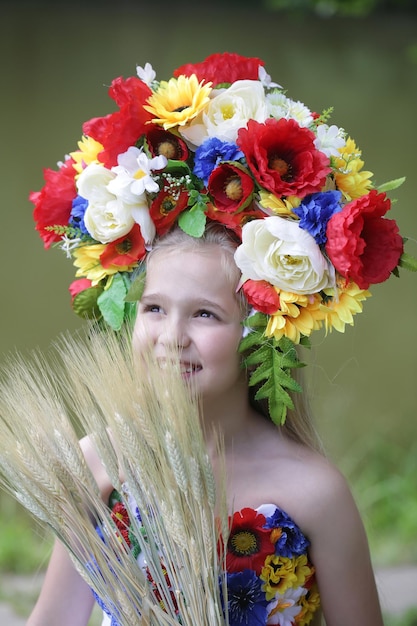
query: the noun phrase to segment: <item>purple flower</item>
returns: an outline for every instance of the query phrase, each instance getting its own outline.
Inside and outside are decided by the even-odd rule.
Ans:
[[[74,199],[72,203],[72,207],[70,215],[69,224],[72,227],[80,229],[82,233],[87,235],[89,234],[85,226],[84,221],[84,215],[88,205],[88,200],[87,200],[81,196],[77,195]]]
[[[299,226],[313,236],[318,245],[323,245],[327,242],[326,232],[327,224],[330,218],[342,208],[340,203],[342,195],[340,191],[328,191],[311,194],[305,197],[297,208],[292,210],[300,219]]]
[[[262,582],[253,570],[246,569],[240,572],[232,573],[227,573],[228,606],[229,626],[265,626],[267,617],[267,613],[266,608],[268,604],[265,594],[262,590]]]
[[[290,558],[304,554],[305,554],[309,545],[309,542],[295,523],[288,514],[276,507],[275,513],[266,519],[265,528],[277,529],[281,529],[281,534],[275,545],[275,552],[279,555]]]
[[[194,174],[203,180],[207,186],[209,177],[214,168],[222,161],[235,161],[244,157],[243,153],[234,142],[224,142],[217,138],[213,137],[206,140],[202,145],[198,147],[195,153]]]

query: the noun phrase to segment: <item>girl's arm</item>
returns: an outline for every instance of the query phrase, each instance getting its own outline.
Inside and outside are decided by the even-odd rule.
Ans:
[[[321,485],[320,494],[312,508],[310,539],[311,539],[311,557],[316,569],[316,574],[320,592],[323,612],[327,626],[383,626],[383,620],[370,557],[368,543],[363,524],[349,488],[344,478],[332,468]]]
[[[60,542],[56,540],[39,598],[27,622],[27,626],[87,626],[94,604],[94,597],[91,590],[75,569],[67,552]]]

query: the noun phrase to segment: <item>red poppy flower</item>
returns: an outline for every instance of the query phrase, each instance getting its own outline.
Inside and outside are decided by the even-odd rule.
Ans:
[[[44,178],[46,183],[40,191],[36,192],[31,192],[29,196],[30,201],[35,205],[33,216],[36,223],[36,227],[44,243],[44,248],[49,248],[53,242],[60,241],[61,237],[55,233],[44,229],[49,226],[67,226],[69,220],[72,207],[72,202],[77,194],[75,183],[75,178],[76,172],[73,166],[74,160],[70,158],[65,161],[58,171],[47,169],[44,170]]]
[[[185,142],[179,137],[168,131],[156,126],[146,131],[146,139],[151,153],[153,157],[162,155],[169,159],[184,161],[186,161],[189,155],[189,151]]]
[[[253,280],[249,279],[243,284],[242,289],[249,304],[255,308],[256,310],[269,315],[276,313],[280,306],[280,300],[277,292],[269,282],[262,280]]]
[[[212,81],[213,87],[221,83],[232,83],[238,80],[258,80],[258,74],[259,66],[264,66],[264,62],[261,59],[241,56],[235,53],[215,53],[208,56],[204,61],[194,64],[189,63],[181,66],[174,71],[174,76],[184,75],[188,76],[195,74],[199,80]]]
[[[398,264],[399,259],[403,251],[403,241],[396,222],[384,217],[390,206],[390,202],[385,193],[378,193],[376,189],[345,205],[341,211],[333,215],[327,225],[327,237],[326,252],[338,272],[344,277],[353,281],[362,289],[367,289],[370,285],[385,281]]]
[[[144,257],[146,253],[145,244],[139,225],[135,224],[130,232],[126,235],[106,245],[104,252],[100,256],[101,263],[104,268],[108,268],[113,265],[120,266],[125,266],[133,264]]]
[[[326,179],[326,175],[330,172],[329,159],[324,153],[316,149],[314,144],[315,134],[308,129],[300,127],[294,119],[283,119],[278,120],[269,117],[263,124],[253,120],[248,121],[247,128],[241,128],[238,132],[237,144],[245,154],[248,165],[258,183],[279,197],[284,196],[295,195],[301,198],[311,193],[321,191]]]
[[[116,502],[111,512],[111,516],[115,524],[126,543],[130,547],[131,543],[129,537],[129,533],[130,521],[128,513],[124,505],[120,502]]]
[[[83,124],[83,133],[104,145],[104,150],[98,155],[100,160],[108,169],[117,164],[117,156],[125,151],[131,146],[135,144],[138,139],[145,131],[147,122],[151,119],[151,115],[143,107],[151,92],[150,88],[138,78],[133,76],[126,79],[119,77],[113,80],[108,93],[118,106],[120,110],[106,116],[92,119]]]
[[[212,220],[221,223],[236,233],[236,234],[241,241],[242,226],[248,221],[252,219],[262,219],[266,216],[262,211],[249,207],[244,209],[237,213],[233,214],[218,210],[213,204],[209,203],[207,205],[207,217]]]
[[[265,516],[250,508],[245,508],[233,515],[231,530],[228,538],[226,560],[226,568],[228,572],[237,572],[247,569],[251,569],[259,574],[264,564],[267,555],[274,554],[275,548],[274,544],[270,540],[270,530],[264,528],[265,522]]]
[[[249,204],[254,190],[254,182],[251,176],[240,168],[228,163],[223,163],[214,169],[211,174],[208,181],[208,191],[212,198],[217,209],[229,213],[235,213]]]
[[[178,215],[187,207],[189,196],[186,188],[167,188],[160,191],[153,201],[150,208],[150,215],[154,223],[159,236],[166,234],[170,229],[174,223]]]

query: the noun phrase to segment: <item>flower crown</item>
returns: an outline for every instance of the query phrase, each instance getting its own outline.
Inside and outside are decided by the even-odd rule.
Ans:
[[[146,256],[155,237],[165,235],[176,223],[191,236],[202,237],[208,221],[219,222],[236,233],[241,241],[234,258],[242,274],[241,287],[253,311],[246,323],[249,329],[240,346],[253,370],[249,383],[258,387],[256,399],[268,398],[272,420],[282,423],[292,402],[289,391],[301,391],[289,372],[300,365],[294,345],[307,343],[312,331],[321,328],[343,332],[369,296],[368,286],[385,281],[400,266],[417,269],[415,260],[403,251],[403,241],[395,221],[384,217],[391,206],[386,194],[404,181],[400,178],[375,189],[355,141],[341,128],[329,124],[331,109],[317,115],[301,102],[290,99],[281,86],[271,81],[260,59],[225,53],[211,55],[201,63],[181,65],[168,81],[158,81],[150,64],[137,68],[137,76],[115,78],[108,92],[119,108],[116,112],[84,122],[82,139],[56,171],[45,169],[45,187],[30,194],[37,228],[46,248],[57,242],[74,262],[77,278],[70,287],[74,312],[84,317],[98,319],[117,330],[132,316],[138,293],[135,269]]]

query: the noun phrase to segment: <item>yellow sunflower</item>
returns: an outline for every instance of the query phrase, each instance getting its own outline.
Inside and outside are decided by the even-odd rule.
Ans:
[[[286,336],[296,344],[300,342],[301,336],[309,336],[313,330],[318,330],[321,326],[321,321],[324,316],[320,306],[320,300],[317,295],[311,296],[301,295],[283,291],[279,291],[280,305],[280,309],[269,318],[265,333],[267,337],[273,337],[278,341],[282,336]]]
[[[151,122],[162,126],[166,130],[178,126],[184,126],[199,114],[208,106],[211,89],[211,82],[205,83],[202,80],[199,84],[197,77],[194,74],[189,77],[181,75],[177,78],[172,78],[168,81],[161,81],[158,89],[153,95],[148,98],[147,103],[143,108],[156,117]]]
[[[260,192],[260,199],[259,203],[262,208],[271,210],[276,215],[292,217],[297,217],[292,213],[292,209],[298,207],[302,200],[296,196],[289,196],[285,198],[280,198],[269,192],[262,190]]]
[[[348,201],[355,199],[364,195],[372,188],[372,183],[369,179],[374,175],[369,171],[360,171],[365,163],[361,158],[361,152],[357,147],[353,139],[348,138],[344,147],[339,150],[341,156],[335,158],[335,164],[338,169],[334,174],[336,182],[337,188],[341,190]]]
[[[79,150],[69,154],[75,162],[73,166],[79,175],[86,166],[92,163],[98,163],[98,154],[104,150],[103,145],[90,137],[84,136],[78,143]]]
[[[344,332],[346,324],[353,325],[353,316],[361,312],[363,308],[362,302],[372,295],[368,290],[361,290],[354,282],[350,282],[346,285],[339,288],[336,295],[334,289],[330,289],[323,291],[330,299],[321,305],[321,309],[324,314],[324,325],[326,329],[326,333],[331,332],[333,328],[339,332]]]
[[[86,245],[75,248],[73,252],[74,259],[74,266],[79,268],[76,273],[76,278],[85,277],[92,281],[92,286],[96,285],[105,277],[114,275],[118,272],[130,271],[138,264],[134,264],[123,266],[117,265],[112,265],[105,269],[101,264],[100,260],[100,256],[104,251],[107,245],[101,244],[93,244],[91,245]]]

